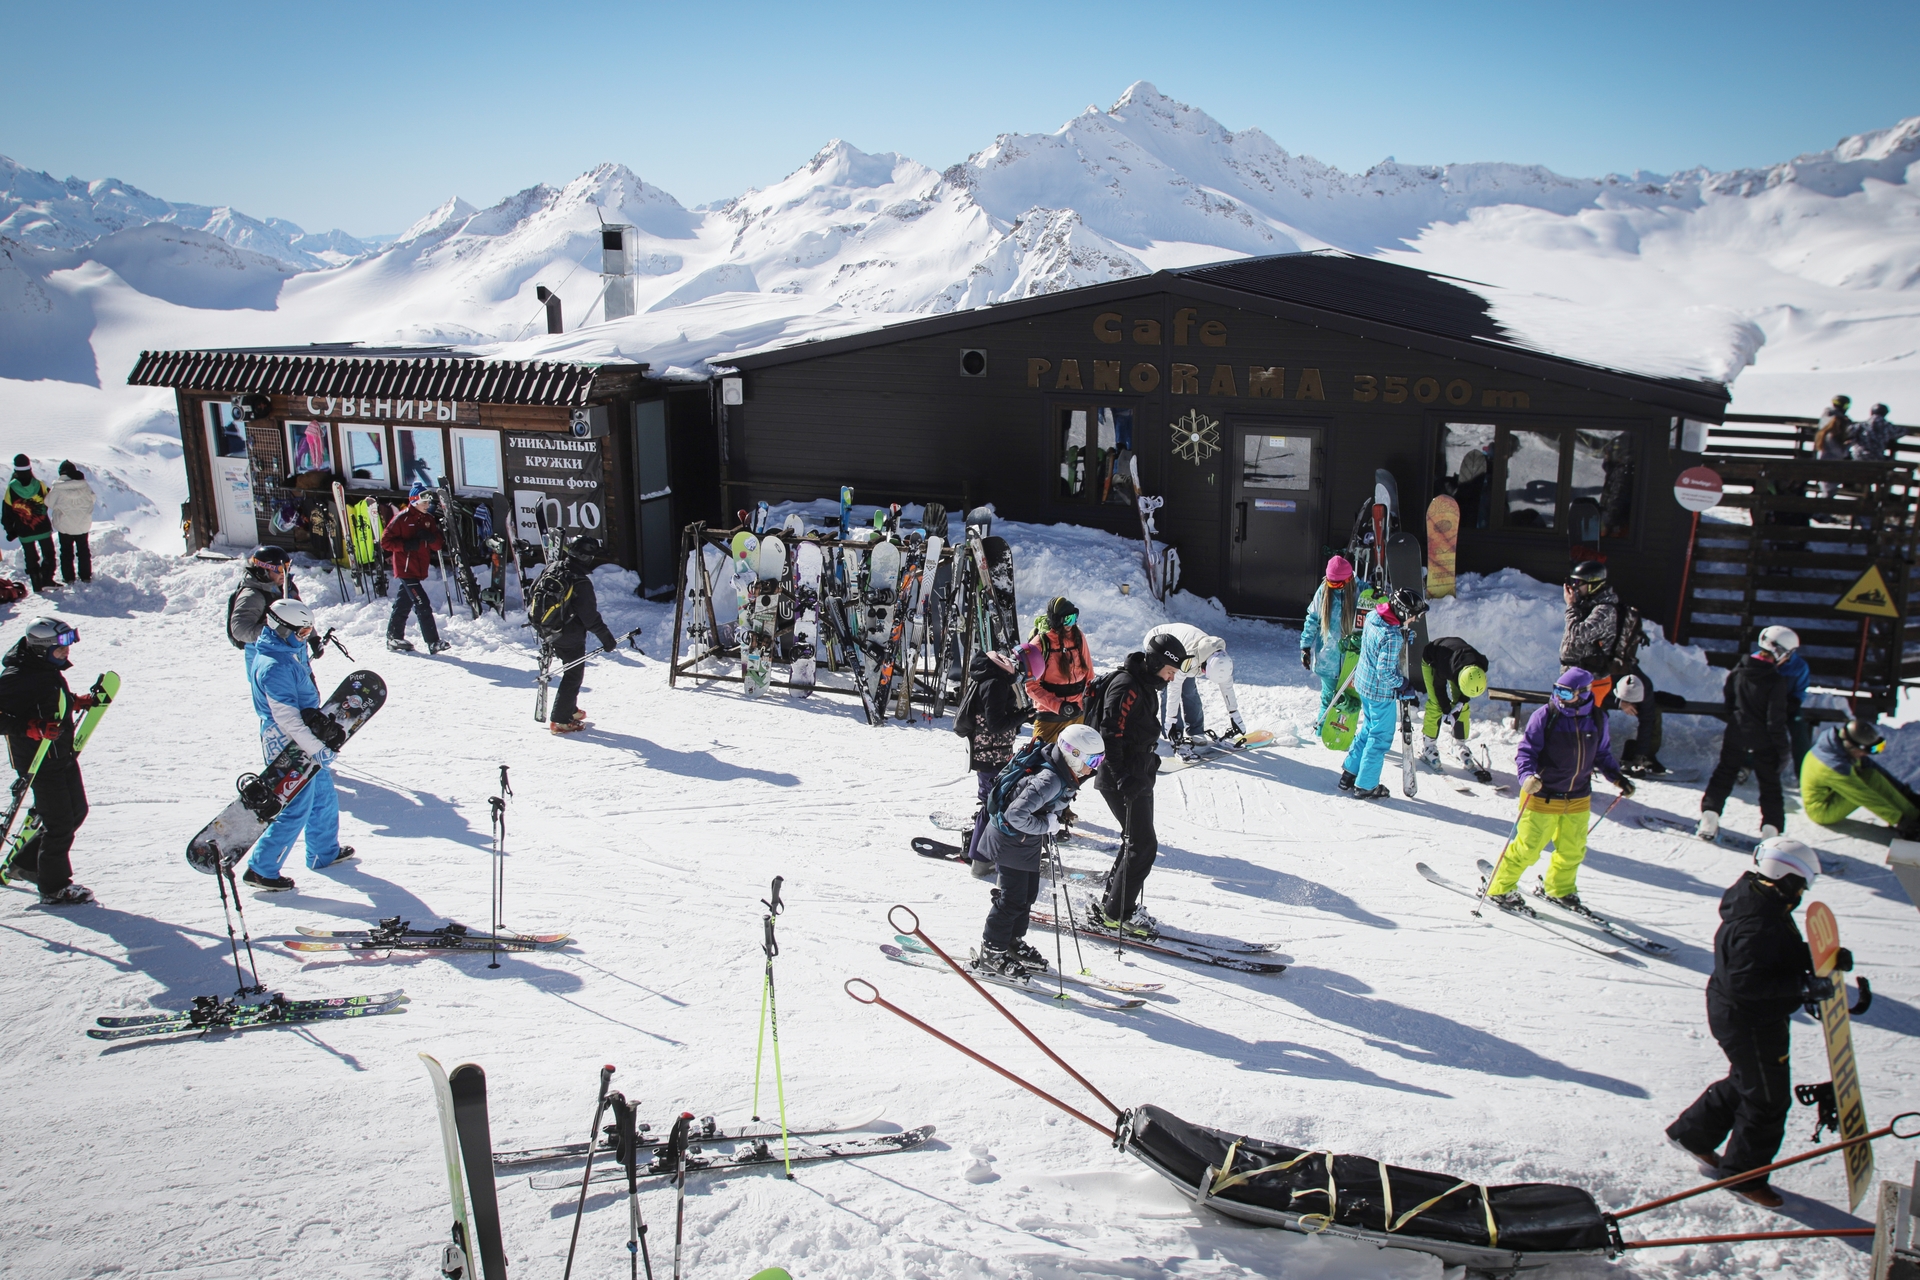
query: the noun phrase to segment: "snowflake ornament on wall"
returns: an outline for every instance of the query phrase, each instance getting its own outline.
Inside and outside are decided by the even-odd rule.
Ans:
[[[1220,448],[1219,423],[1195,410],[1190,410],[1183,418],[1169,425],[1173,435],[1173,448],[1176,455],[1199,466]]]

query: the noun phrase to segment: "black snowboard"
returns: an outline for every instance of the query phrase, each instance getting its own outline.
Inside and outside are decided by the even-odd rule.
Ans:
[[[916,837],[911,841],[914,851],[924,857],[947,860],[964,864],[969,861],[965,851],[962,847],[937,841],[926,837]]]
[[[508,1280],[493,1167],[484,1070],[471,1062],[455,1068],[449,1078],[465,1176],[473,1213],[473,1224],[485,1280]]]

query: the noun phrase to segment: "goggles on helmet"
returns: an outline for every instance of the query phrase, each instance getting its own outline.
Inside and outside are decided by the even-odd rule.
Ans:
[[[1556,685],[1551,690],[1556,701],[1562,704],[1574,704],[1586,697],[1590,691],[1587,686],[1575,687]]]
[[[1060,620],[1060,625],[1064,628],[1070,628],[1077,625],[1078,615],[1077,611],[1068,613],[1062,616]]]
[[[1084,763],[1089,771],[1096,771],[1102,766],[1105,756],[1105,751],[1100,751],[1084,757]]]

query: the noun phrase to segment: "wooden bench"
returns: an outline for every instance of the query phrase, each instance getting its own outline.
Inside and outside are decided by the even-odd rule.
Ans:
[[[1546,704],[1550,696],[1547,691],[1506,688],[1489,686],[1486,696],[1495,701],[1509,704],[1509,721],[1514,730],[1524,729],[1527,707]],[[1726,713],[1723,702],[1684,701],[1679,703],[1663,702],[1661,706],[1664,715],[1699,715],[1724,720]],[[1805,720],[1811,723],[1846,721],[1852,714],[1843,709],[1819,707],[1801,707],[1799,714]]]

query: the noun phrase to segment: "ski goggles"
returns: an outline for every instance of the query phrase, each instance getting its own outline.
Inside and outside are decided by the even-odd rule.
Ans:
[[[1847,744],[1855,749],[1874,755],[1881,754],[1885,749],[1887,741],[1884,737],[1871,744],[1863,744],[1856,742],[1843,729],[1840,736]]]
[[[1063,616],[1060,621],[1060,625],[1064,628],[1071,628],[1077,626],[1078,612],[1071,612]]]
[[[1572,687],[1555,685],[1551,691],[1556,702],[1565,705],[1575,704],[1587,698],[1591,691],[1589,686]]]
[[[70,626],[59,631],[54,637],[49,647],[69,647],[78,642],[80,636],[77,630]]]
[[[1105,754],[1104,750],[1085,757],[1084,762],[1089,771],[1096,771],[1104,764]]]

